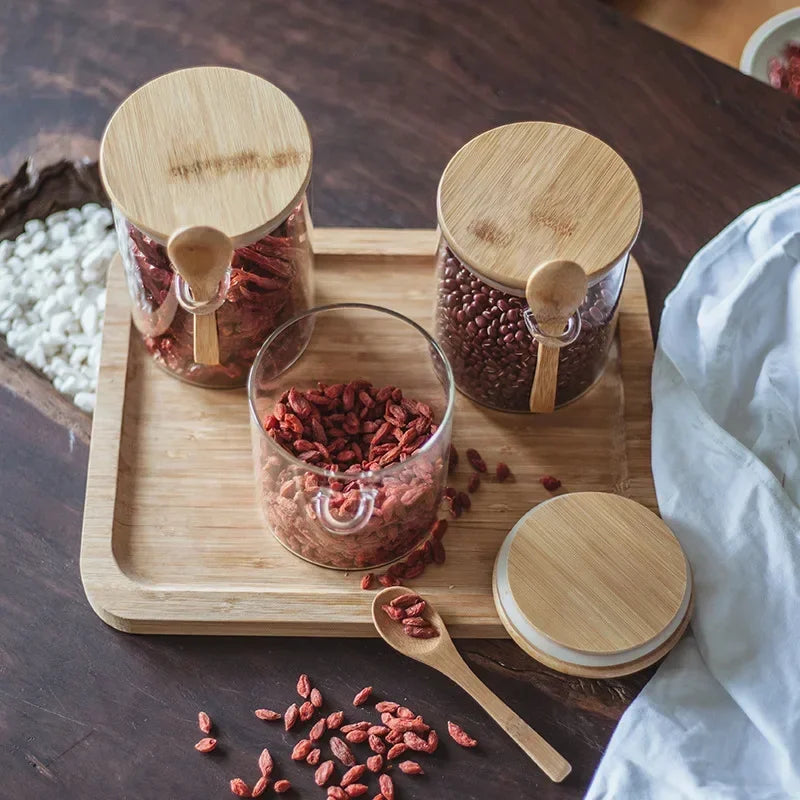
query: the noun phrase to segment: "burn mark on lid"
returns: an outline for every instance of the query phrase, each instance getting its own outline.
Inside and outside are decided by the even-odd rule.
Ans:
[[[534,209],[530,213],[530,218],[532,223],[538,226],[547,228],[551,230],[559,236],[568,237],[574,233],[576,225],[574,221],[551,210]]]
[[[185,180],[202,177],[209,174],[219,177],[235,171],[248,170],[261,170],[280,169],[301,164],[307,156],[292,147],[283,151],[265,155],[252,150],[244,151],[228,155],[211,157],[169,165],[169,176]]]
[[[472,221],[468,227],[468,231],[481,240],[489,244],[496,245],[503,247],[509,245],[513,239],[513,234],[505,231],[495,222],[486,218]]]

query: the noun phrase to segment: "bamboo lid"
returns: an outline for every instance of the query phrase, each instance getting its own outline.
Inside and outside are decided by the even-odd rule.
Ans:
[[[101,143],[100,169],[105,188],[113,202],[133,225],[164,244],[175,230],[188,226],[208,226],[224,232],[237,248],[262,237],[275,228],[302,197],[310,177],[312,148],[308,128],[298,108],[282,91],[262,78],[240,70],[220,67],[200,67],[171,72],[144,85],[121,103],[108,124]]]
[[[555,258],[580,263],[590,279],[610,269],[633,245],[642,221],[642,203],[637,181],[624,160],[610,147],[592,135],[572,127],[546,122],[519,122],[492,129],[471,140],[456,153],[446,167],[440,181],[437,200],[438,221],[444,237],[458,258],[488,279],[511,288],[523,289],[532,270],[541,263]]]
[[[688,622],[693,601],[690,569],[677,539],[658,516],[632,500],[611,494],[590,492],[561,495],[541,504],[526,514],[511,531],[498,555],[493,578],[496,608],[511,637],[535,658],[563,672],[594,677],[628,674],[662,657],[680,637]]]

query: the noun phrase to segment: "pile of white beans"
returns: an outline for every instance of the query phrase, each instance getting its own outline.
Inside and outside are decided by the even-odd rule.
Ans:
[[[111,212],[95,203],[89,203],[82,207],[54,213],[45,220],[32,220],[25,223],[24,232],[14,240],[0,241],[0,332],[13,352],[50,378],[58,391],[70,397],[77,406],[88,412],[94,411],[97,372],[105,304],[105,283],[108,266],[117,248]]]

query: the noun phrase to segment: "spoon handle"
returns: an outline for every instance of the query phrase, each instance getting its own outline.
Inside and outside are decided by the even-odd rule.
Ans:
[[[481,682],[459,656],[460,664],[450,664],[450,677],[469,694],[516,742],[553,782],[562,782],[571,771],[571,765],[555,749]]]
[[[199,364],[214,365],[219,364],[219,345],[216,316],[215,312],[210,314],[200,315],[194,315],[193,322],[193,339],[194,361]]]
[[[539,342],[536,367],[530,398],[530,411],[537,413],[549,413],[554,410],[559,362],[560,348]],[[558,334],[563,330],[563,326],[556,326]]]

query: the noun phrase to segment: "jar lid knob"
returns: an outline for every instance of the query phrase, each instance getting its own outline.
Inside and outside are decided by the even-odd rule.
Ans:
[[[195,301],[205,303],[215,299],[219,286],[231,264],[234,249],[230,238],[220,230],[207,226],[190,226],[175,230],[168,240],[167,252],[174,269],[188,285]],[[215,312],[207,314],[194,314],[194,362],[202,364],[219,364],[219,346]]]
[[[548,413],[554,411],[560,346],[555,338],[563,333],[570,320],[585,299],[588,287],[588,280],[584,269],[574,261],[564,260],[551,260],[538,265],[529,275],[526,285],[526,299],[537,328],[545,335],[537,338],[539,344],[536,367],[530,398],[530,408],[531,412]],[[553,337],[554,342],[548,342],[546,337]]]

